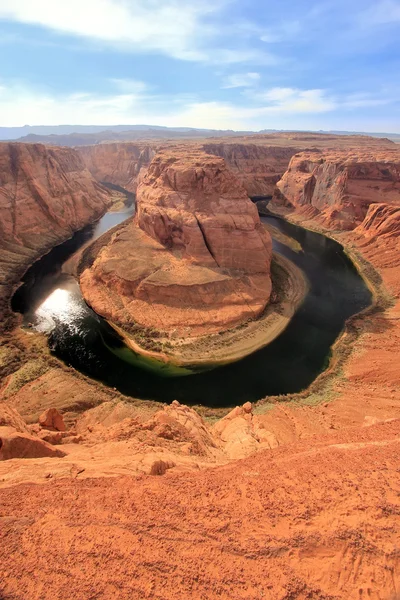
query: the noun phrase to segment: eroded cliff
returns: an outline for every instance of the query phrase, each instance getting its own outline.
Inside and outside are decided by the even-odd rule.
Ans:
[[[297,148],[289,146],[285,147],[264,145],[248,143],[208,143],[203,145],[204,150],[209,153],[224,158],[227,164],[246,190],[247,194],[251,197],[264,196],[272,196],[277,182],[279,181],[286,170],[293,155],[298,151]]]
[[[89,146],[79,147],[78,151],[88,169],[95,179],[122,187],[130,192],[135,192],[141,175],[143,175],[155,154],[156,144],[151,144],[143,142],[132,143],[128,142],[122,143],[107,143]]]
[[[350,151],[321,152],[317,151],[296,154],[291,160],[287,171],[277,185],[274,202],[295,208],[317,219],[327,226],[337,230],[352,229],[362,222],[371,204],[382,203],[400,206],[400,151],[396,149],[377,150],[373,152],[361,148]]]
[[[0,317],[7,312],[9,298],[13,288],[30,264],[54,246],[68,238],[75,232],[102,215],[111,201],[110,193],[92,178],[78,153],[72,149],[49,147],[38,144],[2,143],[0,147]]]

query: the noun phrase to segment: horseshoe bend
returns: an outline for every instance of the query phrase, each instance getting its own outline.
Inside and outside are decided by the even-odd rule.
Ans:
[[[249,199],[244,188],[228,169],[223,159],[194,150],[177,149],[157,153],[136,190],[136,217],[113,236],[108,244],[102,248],[89,268],[82,260],[80,282],[85,299],[94,310],[129,334],[125,338],[135,349],[140,348],[133,331],[147,332],[147,345],[163,347],[163,339],[168,347],[167,358],[176,357],[179,363],[227,362],[271,341],[286,325],[305,294],[306,282],[297,268],[288,261],[278,259],[281,271],[280,296],[284,298],[285,308],[276,298],[272,311],[269,305],[272,289],[271,277],[272,243],[270,234],[262,225],[255,205]],[[155,357],[166,353],[147,350]],[[212,354],[206,350],[206,345],[212,341]],[[206,335],[215,334],[209,340]]]
[[[25,599],[148,598],[394,599],[400,590],[399,544],[400,328],[400,151],[395,143],[378,137],[284,133],[213,140],[154,140],[102,143],[73,148],[44,144],[0,143],[0,307],[2,319],[0,355],[0,495],[1,501],[0,597]],[[283,355],[293,356],[281,379],[296,383],[310,367],[309,383],[297,392],[262,396],[262,372],[274,358],[270,379]],[[202,402],[158,402],[142,389],[147,383],[176,390],[198,388],[204,396]],[[242,379],[238,406],[233,399],[222,409],[208,401],[214,379],[202,379],[201,371],[212,367],[231,395]],[[122,380],[131,368],[137,383],[135,396],[105,383],[100,374],[111,369]],[[313,345],[319,367],[314,374],[306,350]],[[96,371],[75,368],[74,353],[83,364],[97,364]],[[140,369],[156,363],[162,367],[140,378]],[[323,313],[319,309],[327,293],[331,301]],[[355,308],[338,306],[354,296]],[[164,366],[172,365],[168,378],[161,377]],[[68,359],[60,350],[69,343]]]

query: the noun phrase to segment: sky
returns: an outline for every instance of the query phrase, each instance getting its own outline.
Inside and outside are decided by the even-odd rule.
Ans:
[[[243,130],[284,129],[340,130],[400,133],[400,0],[162,0],[0,0],[0,126],[75,124],[90,125],[142,124]]]

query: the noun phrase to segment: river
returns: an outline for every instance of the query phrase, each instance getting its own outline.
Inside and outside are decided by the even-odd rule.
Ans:
[[[269,223],[300,243],[302,251],[297,253],[274,239],[274,250],[288,258],[304,271],[310,283],[308,294],[285,331],[268,346],[237,362],[211,370],[176,378],[169,368],[153,368],[146,360],[136,356],[131,361],[128,355],[132,356],[109,325],[86,305],[74,278],[62,272],[63,263],[87,241],[95,239],[133,214],[133,203],[120,212],[109,212],[98,222],[75,234],[71,239],[57,247],[31,267],[23,279],[23,284],[15,294],[12,303],[13,310],[23,313],[25,326],[34,328],[48,335],[50,348],[56,356],[79,371],[116,389],[122,393],[137,398],[170,402],[175,399],[187,404],[199,404],[214,407],[232,406],[249,401],[254,402],[266,396],[298,392],[307,387],[328,364],[332,345],[343,329],[346,319],[368,306],[371,301],[371,293],[340,245],[331,239],[272,216],[262,217],[262,221]]]

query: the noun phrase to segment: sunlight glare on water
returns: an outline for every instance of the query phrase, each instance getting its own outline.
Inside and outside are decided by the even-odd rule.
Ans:
[[[76,322],[76,318],[79,313],[85,314],[79,298],[73,290],[58,288],[53,291],[39,307],[36,311],[35,316],[36,316],[35,329],[42,332],[47,333],[53,330],[57,323],[67,323],[71,326]]]

